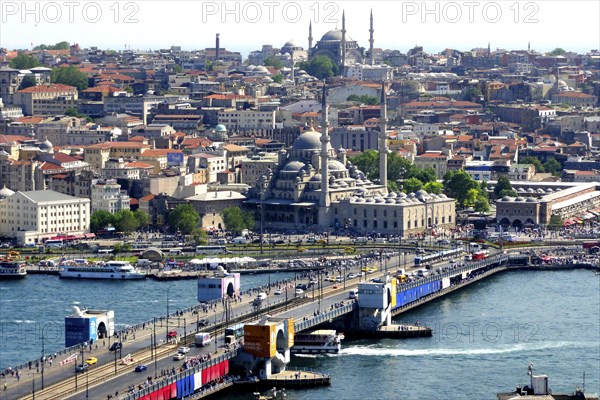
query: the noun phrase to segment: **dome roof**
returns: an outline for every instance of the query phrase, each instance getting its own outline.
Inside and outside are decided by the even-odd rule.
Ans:
[[[0,198],[5,198],[9,197],[15,193],[15,192],[9,189],[5,186],[1,189],[0,190]]]
[[[341,41],[342,39],[342,31],[337,29],[335,29],[329,31],[322,36],[321,41]],[[347,42],[352,40],[346,32],[346,36],[345,39]]]
[[[283,47],[297,47],[297,45],[294,40],[289,40],[289,41],[285,43]]]
[[[505,196],[500,200],[507,202],[509,202],[513,200],[514,199],[509,196]]]
[[[51,142],[47,139],[39,145],[39,148],[42,150],[49,150],[53,149],[53,146]]]
[[[291,161],[282,168],[282,171],[287,172],[298,172],[304,167],[304,163],[303,163],[299,161]]]
[[[328,159],[328,170],[331,171],[346,171],[346,167],[339,161],[334,159],[330,159],[329,161]]]
[[[305,132],[298,136],[294,142],[292,146],[292,150],[319,150],[321,147],[320,137],[321,139],[321,133],[312,129]]]
[[[422,199],[426,199],[431,197],[425,190],[421,189],[422,190],[418,190],[415,194],[415,197]]]
[[[525,201],[531,203],[537,202],[537,199],[533,198],[529,198]]]
[[[520,197],[515,198],[514,202],[515,201],[517,202],[521,202],[525,201],[525,198],[518,196]]]
[[[322,178],[322,175],[319,173],[315,174],[310,180],[312,182],[320,182]]]
[[[215,131],[220,132],[225,132],[227,131],[226,127],[222,124],[218,124],[217,126],[216,124]]]

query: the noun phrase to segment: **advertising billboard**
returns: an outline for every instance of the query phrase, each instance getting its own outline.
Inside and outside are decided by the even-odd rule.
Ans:
[[[181,152],[169,152],[171,153],[167,153],[167,162],[169,167],[175,166],[178,167],[182,167],[184,164],[184,154]]]

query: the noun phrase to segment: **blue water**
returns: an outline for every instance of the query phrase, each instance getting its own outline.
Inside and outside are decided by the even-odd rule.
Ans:
[[[41,356],[42,348],[42,331],[46,353],[64,348],[64,318],[72,313],[72,306],[84,306],[90,309],[113,309],[115,313],[116,329],[121,329],[127,326],[150,320],[155,316],[167,315],[167,290],[169,297],[169,312],[198,304],[196,280],[165,281],[161,282],[148,279],[139,281],[68,280],[60,279],[56,276],[36,275],[28,275],[25,279],[0,282],[0,368],[17,365]],[[293,273],[244,275],[241,279],[241,290],[249,289],[275,281],[294,277]]]
[[[288,390],[288,400],[391,399],[495,399],[496,392],[513,390],[516,385],[528,384],[527,365],[534,363],[534,373],[549,374],[549,386],[555,392],[571,392],[582,382],[582,374],[586,372],[586,388],[588,392],[600,393],[600,278],[589,271],[523,272],[514,271],[496,275],[403,315],[397,320],[412,323],[416,321],[434,328],[434,337],[410,340],[393,340],[344,342],[342,352],[337,355],[293,357],[292,365],[330,373],[333,378],[331,387],[298,391]],[[170,307],[185,307],[195,304],[196,286],[194,281],[158,282],[153,281],[127,282],[74,281],[45,276],[29,276],[20,282],[2,282],[0,289],[0,365],[5,366],[21,362],[39,355],[42,348],[34,336],[44,322],[61,335],[55,341],[58,347],[62,347],[63,317],[71,312],[70,307],[78,302],[90,308],[110,306],[115,309],[118,323],[132,324],[166,312],[166,289],[170,287]],[[266,283],[268,275],[244,276],[243,287],[248,288]],[[270,276],[273,281],[290,275]],[[227,398],[248,399],[252,395]]]

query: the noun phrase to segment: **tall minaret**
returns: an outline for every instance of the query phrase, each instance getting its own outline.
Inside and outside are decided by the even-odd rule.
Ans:
[[[345,16],[345,11],[343,11],[342,18],[342,44],[341,42],[342,50],[341,71],[341,75],[343,76],[345,75],[346,57],[346,37]]]
[[[328,161],[329,155],[328,150],[330,139],[328,131],[328,127],[329,123],[328,118],[328,107],[326,97],[327,95],[325,86],[324,84],[322,95],[322,107],[321,111],[322,115],[321,139],[321,190],[320,207],[330,207],[329,189],[328,184],[329,184],[328,173]]]
[[[294,63],[295,65],[294,58],[294,49],[292,49],[291,52],[291,79],[294,86],[295,84],[295,78]]]
[[[312,49],[313,36],[312,35],[312,19],[309,24],[309,28],[308,45],[308,58],[310,58],[310,56]]]
[[[370,65],[374,65],[374,38],[373,17],[372,10],[371,8],[370,19],[370,30],[369,28],[370,36],[369,42],[370,44]]]
[[[386,93],[385,82],[382,82],[381,91],[381,104],[380,121],[379,146],[379,158],[380,180],[380,184],[384,186],[384,190],[387,191],[387,137],[386,133],[387,127],[387,108]]]

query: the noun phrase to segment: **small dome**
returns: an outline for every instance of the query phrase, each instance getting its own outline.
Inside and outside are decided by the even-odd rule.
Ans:
[[[525,198],[524,198],[520,196],[514,199],[516,200],[513,201],[517,202],[521,202],[525,201]]]
[[[525,201],[527,202],[532,203],[537,203],[537,199],[533,198],[529,198]]]
[[[536,192],[535,191],[535,190],[531,188],[528,188],[526,191],[526,192],[531,194]]]
[[[42,142],[39,146],[40,149],[43,150],[52,150],[53,148],[53,146],[51,142],[47,139],[46,140]]]
[[[216,124],[215,131],[220,132],[225,132],[227,131],[226,127],[222,124],[218,124],[217,126]]]
[[[331,171],[346,171],[346,167],[339,161],[334,159],[330,159],[328,162],[328,170]]]
[[[374,199],[369,197],[369,199],[368,197],[365,201],[368,203],[374,203],[375,201]]]
[[[402,198],[406,198],[407,196],[407,194],[403,192],[399,192],[401,193],[398,193],[398,197]]]
[[[551,188],[547,188],[546,191],[546,193],[552,193],[555,191]]]
[[[448,197],[444,194],[443,193],[439,195],[439,198],[442,199],[448,199]]]
[[[518,188],[517,191],[517,193],[524,193],[527,191],[523,188]]]
[[[387,198],[389,199],[386,199],[386,203],[390,204],[394,204],[395,202],[395,200],[391,198]]]
[[[510,202],[514,199],[509,196],[505,196],[500,200],[507,202]]]
[[[291,161],[283,167],[282,171],[287,172],[298,172],[305,166],[303,162],[297,161]]]
[[[322,175],[320,174],[316,174],[309,180],[312,182],[320,182],[322,178]]]
[[[540,194],[544,194],[545,193],[544,189],[543,189],[540,188],[536,190],[536,193]]]

